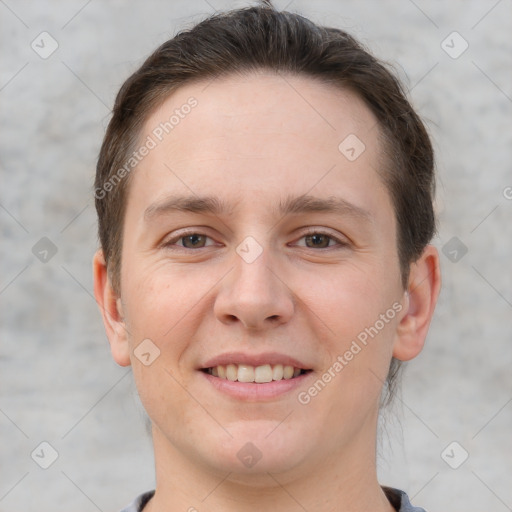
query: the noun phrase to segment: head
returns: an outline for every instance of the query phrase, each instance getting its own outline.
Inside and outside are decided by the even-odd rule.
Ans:
[[[421,351],[439,289],[438,255],[429,243],[435,231],[433,150],[426,131],[395,76],[348,34],[338,29],[321,27],[300,16],[261,6],[215,15],[161,45],[124,84],[118,94],[99,157],[95,185],[101,249],[95,257],[95,287],[116,362],[132,365],[142,401],[161,436],[193,456],[193,446],[208,438],[199,426],[205,413],[189,395],[214,405],[217,417],[205,417],[222,430],[210,438],[219,440],[211,454],[230,453],[222,462],[227,470],[235,447],[250,441],[268,453],[273,445],[282,448],[282,458],[269,463],[268,470],[301,463],[318,440],[299,442],[319,422],[331,429],[348,417],[356,418],[333,442],[353,440],[360,425],[373,424],[384,380],[392,391],[400,361],[411,359]],[[235,351],[240,354],[268,354],[270,364],[276,363],[283,352],[296,359],[294,366],[307,365],[302,384],[293,384],[296,398],[290,423],[270,438],[262,439],[285,415],[277,398],[235,407],[232,398],[218,398],[203,365],[217,366],[217,356]],[[158,357],[149,365],[142,364],[136,353],[138,346]],[[189,430],[187,440],[177,429],[186,425]]]

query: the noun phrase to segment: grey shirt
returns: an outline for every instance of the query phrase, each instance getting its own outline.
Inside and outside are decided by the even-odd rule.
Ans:
[[[406,493],[400,490],[387,487],[382,487],[385,493],[390,502],[397,511],[398,512],[427,512],[422,508],[412,506]],[[139,496],[129,505],[120,512],[141,512],[147,503],[154,495],[154,491],[149,491]]]

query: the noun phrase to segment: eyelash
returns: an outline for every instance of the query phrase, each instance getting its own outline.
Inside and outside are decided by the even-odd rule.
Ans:
[[[176,246],[175,243],[188,236],[195,235],[205,236],[211,240],[213,239],[201,232],[192,230],[185,232],[183,232],[169,240],[162,245],[166,248],[174,248],[178,247],[178,250],[195,251],[214,245],[214,244],[204,247],[200,247],[196,249],[188,248],[181,245]],[[330,233],[318,229],[315,229],[304,232],[298,240],[314,235],[323,235],[337,243],[335,245],[324,247],[319,249],[324,249],[342,248],[347,247],[349,243],[341,240]],[[315,248],[304,246],[300,246],[306,249],[313,249]]]
[[[192,230],[187,232],[183,232],[164,243],[164,247],[171,247],[175,246],[176,242],[180,241],[185,238],[189,236],[196,235],[203,236],[211,240],[214,240],[207,235],[199,231],[192,231]],[[186,247],[182,246],[176,246],[180,249],[187,250],[198,250],[196,249],[191,249]],[[202,249],[205,247],[201,247],[198,249]]]
[[[309,236],[316,235],[323,235],[336,242],[338,248],[342,248],[348,246],[348,242],[341,240],[330,233],[322,230],[317,229],[313,229],[308,231],[301,236],[299,240]],[[336,244],[332,246],[324,247],[319,249],[329,249],[336,248]],[[306,247],[304,248],[311,249],[310,247]]]

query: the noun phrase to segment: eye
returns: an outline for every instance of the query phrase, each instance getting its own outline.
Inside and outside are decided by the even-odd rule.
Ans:
[[[335,246],[345,246],[348,244],[342,241],[335,237],[329,234],[317,231],[313,231],[300,238],[298,243],[296,245],[309,248],[317,248],[321,249],[330,247]],[[302,239],[305,241],[301,243]]]
[[[305,244],[307,247],[311,247],[324,248],[329,246],[332,239],[327,235],[320,233],[309,235],[305,236]]]
[[[198,249],[206,247],[214,244],[212,239],[204,234],[191,232],[191,233],[181,234],[181,235],[170,240],[164,245],[167,247],[171,247],[175,246],[182,247],[188,249]]]

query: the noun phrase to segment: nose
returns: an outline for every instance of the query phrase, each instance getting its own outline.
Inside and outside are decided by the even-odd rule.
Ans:
[[[214,311],[216,318],[225,324],[231,325],[238,324],[251,331],[259,331],[285,324],[292,318],[294,311],[294,300],[293,293],[284,282],[276,265],[272,265],[267,249],[258,258],[249,264],[236,254],[234,260],[235,267],[221,283],[214,304]]]

